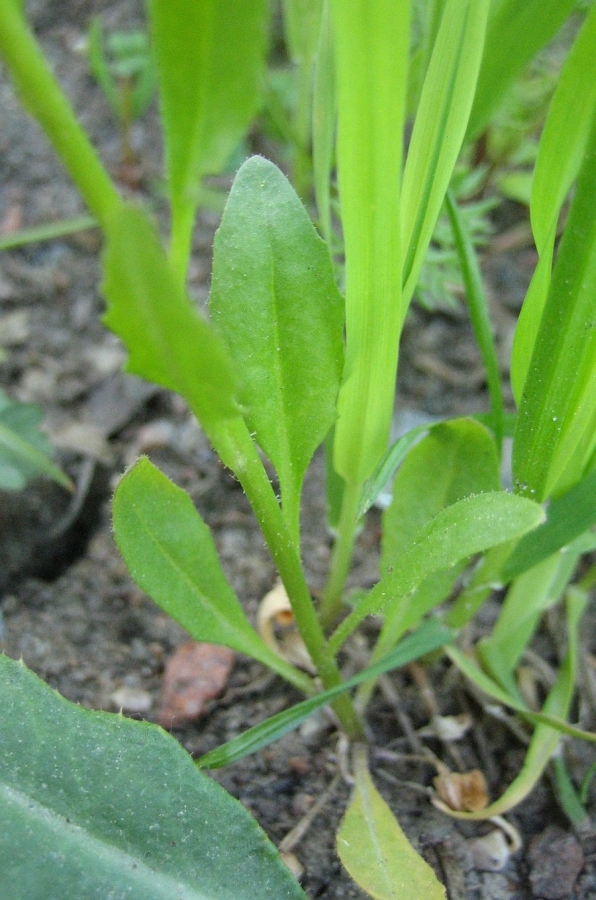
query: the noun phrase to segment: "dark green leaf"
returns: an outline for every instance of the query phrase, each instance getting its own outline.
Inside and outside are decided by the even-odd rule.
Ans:
[[[38,427],[42,417],[42,411],[34,404],[12,402],[4,392],[0,390],[0,489],[11,490],[22,489],[28,480],[38,475],[45,475],[68,489],[73,489],[72,481],[51,461],[52,448],[47,436]]]
[[[305,896],[260,828],[240,803],[196,768],[180,744],[156,726],[105,713],[92,712],[67,702],[18,662],[0,656],[0,806],[3,812],[0,839],[1,895],[12,900],[167,900],[299,900]]]
[[[293,529],[297,529],[299,498],[304,473],[317,446],[322,442],[334,421],[336,400],[343,367],[343,304],[336,287],[328,253],[289,182],[273,164],[258,156],[244,163],[235,180],[215,242],[210,309],[214,326],[225,342],[238,372],[242,374],[240,397],[249,429],[276,467],[280,478],[283,508]]]

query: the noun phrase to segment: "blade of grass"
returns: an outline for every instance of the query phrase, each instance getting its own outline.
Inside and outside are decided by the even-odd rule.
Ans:
[[[82,215],[59,221],[23,229],[5,236],[0,236],[0,251],[13,249],[33,243],[49,241],[70,235],[99,226],[98,220],[90,216]]]

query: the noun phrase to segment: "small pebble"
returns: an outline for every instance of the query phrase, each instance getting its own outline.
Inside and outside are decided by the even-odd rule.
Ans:
[[[531,841],[528,854],[531,868],[530,879],[533,897],[537,900],[565,900],[572,895],[575,883],[584,865],[584,856],[578,841],[573,835],[552,824]]]

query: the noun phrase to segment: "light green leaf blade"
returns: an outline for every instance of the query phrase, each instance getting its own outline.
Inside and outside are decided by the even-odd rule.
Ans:
[[[563,492],[581,478],[593,452],[596,441],[596,218],[594,206],[596,191],[596,119],[595,115],[587,148],[557,259],[522,397],[513,446],[513,475],[520,491],[542,500],[551,494]]]
[[[0,799],[3,827],[0,836],[0,866],[3,894],[13,900],[106,900],[172,900],[173,896],[190,900],[304,900],[305,896],[252,816],[217,784],[196,769],[190,757],[177,742],[158,727],[106,713],[88,711],[63,699],[20,663],[0,655],[0,746]]]
[[[403,435],[389,448],[381,459],[370,478],[365,483],[357,515],[358,519],[364,515],[377,499],[382,491],[393,478],[397,470],[401,465],[411,449],[429,430],[429,425],[420,425],[411,429]]]
[[[337,836],[337,850],[343,865],[357,884],[376,900],[443,900],[446,896],[444,887],[439,883],[433,870],[414,849],[406,837],[389,807],[378,792],[370,776],[363,749],[358,747],[355,765],[355,786],[353,795]]]
[[[314,188],[321,231],[331,253],[332,249],[333,234],[331,216],[330,186],[333,161],[337,105],[335,70],[329,0],[325,0],[321,15],[321,22],[314,74],[312,120],[312,147]]]
[[[402,666],[449,643],[453,637],[453,633],[440,624],[437,619],[429,619],[414,632],[406,637],[388,654],[373,665],[367,667],[351,678],[337,686],[325,691],[273,716],[206,754],[196,762],[200,767],[215,768],[230,764],[270,744],[298,726],[318,709],[331,703],[335,698],[365,682],[378,678],[382,674]]]
[[[240,416],[235,401],[235,379],[230,361],[222,341],[193,306],[189,298],[177,283],[169,266],[153,225],[141,210],[126,206],[113,218],[107,233],[108,241],[104,262],[104,277],[103,290],[108,302],[108,311],[104,317],[104,323],[121,337],[129,352],[128,371],[182,394],[207,432],[223,420]]]
[[[575,0],[504,0],[493,5],[494,11],[490,18],[476,95],[469,123],[467,139],[472,140],[478,137],[500,105],[512,83],[525,66],[555,35],[575,5]]]
[[[346,261],[346,365],[338,406],[334,456],[334,468],[349,484],[360,485],[369,477],[387,447],[393,410],[399,336],[401,325],[401,254],[399,206],[409,35],[409,1],[401,0],[332,0],[331,7],[337,78],[338,116],[338,171]]]
[[[410,611],[408,596],[427,576],[450,568],[462,559],[523,535],[539,525],[545,518],[543,509],[532,501],[503,492],[491,492],[468,497],[441,511],[418,532],[413,542],[393,563],[392,571],[387,572],[357,608],[340,624],[329,640],[329,646],[335,652],[354,629],[367,615],[379,613],[387,603],[403,599],[402,612],[404,618]]]
[[[257,659],[308,693],[312,692],[311,680],[272,652],[251,626],[236,595],[225,578],[210,531],[199,515],[187,494],[168,480],[147,458],[141,458],[122,478],[116,490],[113,503],[113,525],[116,542],[134,580],[159,606],[187,630],[193,639],[225,645]]]
[[[269,3],[261,0],[150,0],[149,8],[153,44],[157,63],[168,178],[173,218],[172,254],[175,270],[181,276],[185,274],[193,220],[198,200],[198,185],[203,175],[220,171],[247,128],[259,105],[263,77]]]
[[[422,91],[404,171],[401,208],[404,295],[402,306],[403,319],[417,283],[420,272],[466,131],[482,56],[489,0],[447,0]]]
[[[69,490],[73,489],[72,482],[60,468],[53,463],[50,457],[52,447],[46,435],[38,429],[42,414],[41,410],[33,404],[14,402],[0,389],[0,489],[11,490],[22,489],[28,480],[38,475],[46,475]]]
[[[293,530],[297,533],[300,491],[304,474],[313,454],[333,424],[343,364],[343,302],[336,287],[328,251],[315,230],[305,210],[285,176],[271,162],[255,156],[243,165],[235,180],[215,242],[210,309],[214,326],[225,343],[242,379],[239,396],[249,429],[276,467],[280,479],[283,509]]]

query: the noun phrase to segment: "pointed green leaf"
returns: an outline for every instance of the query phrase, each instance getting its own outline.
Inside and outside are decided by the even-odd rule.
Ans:
[[[72,490],[72,482],[50,458],[52,447],[46,435],[38,427],[43,414],[35,404],[14,402],[0,389],[0,488],[6,490],[15,490],[22,489],[28,480],[38,475],[44,475],[51,478],[66,488]]]
[[[321,693],[273,716],[248,730],[200,758],[197,763],[200,767],[215,768],[230,764],[270,744],[298,726],[318,709],[329,704],[340,695],[367,681],[375,679],[380,675],[404,665],[449,643],[453,637],[453,633],[440,624],[437,619],[430,619],[422,624],[416,631],[406,637],[388,654],[376,663],[363,669],[356,675],[337,686]]]
[[[596,444],[596,217],[594,205],[596,193],[596,119],[595,115],[588,144],[559,251],[524,388],[514,441],[513,456],[513,472],[519,490],[540,500],[569,488],[582,477]]]
[[[253,657],[277,672],[308,693],[312,692],[311,679],[296,670],[271,651],[251,626],[233,590],[225,578],[210,531],[199,515],[187,494],[168,480],[148,459],[142,458],[122,478],[116,490],[113,503],[113,525],[116,542],[135,582],[165,611],[187,630],[193,639],[225,645]]]
[[[206,174],[219,172],[242,137],[258,108],[263,78],[269,4],[264,0],[150,0],[149,7],[153,44],[157,62],[167,168],[173,219],[173,259],[177,273],[185,272],[200,178]]]
[[[338,627],[329,641],[329,646],[335,653],[347,637],[367,615],[379,613],[387,603],[402,599],[402,615],[405,622],[408,615],[416,616],[416,611],[409,608],[408,595],[428,576],[447,569],[463,559],[501,543],[520,537],[540,524],[545,518],[543,508],[531,501],[503,492],[490,492],[469,497],[450,506],[440,512],[418,532],[413,542],[393,563],[392,567],[359,605]]]
[[[255,156],[243,165],[235,180],[215,242],[210,309],[214,326],[225,342],[242,381],[239,395],[250,430],[276,467],[280,479],[283,508],[293,528],[297,528],[299,497],[304,474],[313,454],[333,424],[343,362],[343,304],[336,286],[328,252],[315,230],[305,210],[285,176],[271,162]]]
[[[430,425],[420,425],[411,429],[399,438],[387,451],[378,464],[370,479],[365,483],[357,515],[360,519],[375,502],[385,487],[394,477],[396,472],[406,458],[411,449],[429,430]]]
[[[433,870],[413,848],[390,809],[377,790],[370,776],[363,751],[357,752],[355,767],[355,786],[353,795],[337,836],[337,849],[342,863],[356,883],[375,900],[446,900],[445,888],[439,883]]]
[[[158,727],[110,714],[90,711],[66,701],[18,662],[0,655],[0,806],[3,812],[0,839],[1,893],[12,900],[121,900],[174,900],[299,900],[305,896],[262,831],[242,805],[194,766],[190,757],[176,741]]]
[[[487,125],[492,115],[498,108],[514,80],[526,65],[555,35],[576,4],[575,0],[502,0],[492,4],[494,11],[491,15],[487,32],[485,49],[476,94],[468,128],[468,140],[474,140]]]
[[[122,338],[130,354],[126,370],[182,394],[208,434],[212,425],[239,415],[235,400],[235,380],[225,347],[177,283],[169,266],[153,225],[141,210],[125,206],[112,220],[107,235],[108,241],[104,264],[104,279],[103,290],[108,302],[108,311],[104,317],[104,323]]]
[[[312,123],[312,146],[314,188],[321,231],[331,253],[334,238],[331,219],[331,202],[330,198],[337,106],[335,69],[329,0],[325,0],[322,11],[320,32],[314,72]]]
[[[402,305],[403,319],[417,283],[424,258],[434,230],[464,137],[472,104],[483,50],[489,0],[447,0],[421,95],[404,172],[401,208],[404,295]]]
[[[401,251],[399,205],[409,39],[409,0],[332,0],[331,7],[337,78],[338,116],[338,171],[346,263],[346,365],[339,400],[339,417],[336,427],[334,462],[337,473],[354,485],[361,485],[370,475],[387,447],[393,410],[398,347],[401,323]]]

